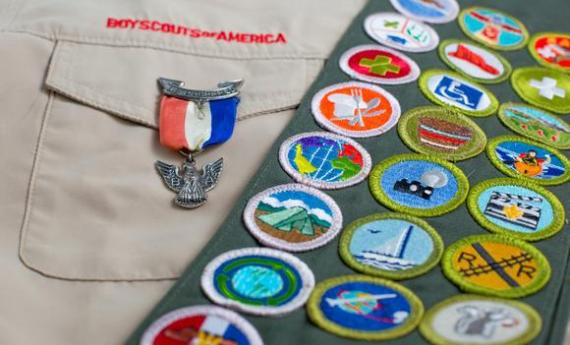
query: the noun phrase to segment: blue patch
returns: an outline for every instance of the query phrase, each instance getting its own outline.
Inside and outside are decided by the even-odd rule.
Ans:
[[[444,76],[439,82],[434,91],[438,95],[450,101],[464,106],[473,110],[477,110],[484,93],[478,89],[447,76]]]
[[[397,0],[401,6],[411,13],[412,15],[424,17],[439,18],[443,18],[447,16],[447,11],[449,11],[449,5],[448,1],[438,1],[438,3],[442,4],[443,8],[438,8],[437,6],[431,5],[426,2],[424,2],[417,0]]]
[[[564,165],[558,157],[550,151],[539,147],[522,142],[512,141],[505,141],[498,144],[495,150],[495,154],[500,161],[511,169],[529,177],[546,180],[556,178],[563,175],[566,171]],[[528,167],[533,170],[532,175],[525,171]]]
[[[297,206],[302,206],[301,203],[303,203],[307,211],[317,210],[319,209],[325,211],[326,214],[332,217],[332,211],[326,203],[316,196],[306,192],[301,191],[290,190],[274,193],[268,196],[268,197],[276,199],[281,205],[270,205],[276,207],[282,207],[289,208]],[[266,197],[264,200],[268,198]]]
[[[511,18],[495,11],[490,9],[475,9],[468,12],[464,17],[464,22],[466,30],[476,36],[485,37],[484,32],[487,28],[492,27],[498,30],[496,41],[494,44],[505,47],[515,46],[523,42],[525,38],[521,31],[525,30],[515,21]]]

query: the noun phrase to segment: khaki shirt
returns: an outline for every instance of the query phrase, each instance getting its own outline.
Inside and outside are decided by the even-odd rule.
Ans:
[[[119,344],[127,337],[214,233],[290,116],[341,34],[364,4],[364,0],[289,1],[249,0],[231,1],[45,0],[0,0],[0,105],[0,248],[0,271],[4,272],[0,296],[0,344]],[[190,88],[211,88],[221,80],[245,78],[234,137],[227,143],[197,156],[199,166],[223,156],[226,167],[218,187],[209,194],[209,203],[191,212],[172,205],[173,193],[166,189],[152,165],[156,159],[178,164],[183,157],[160,146],[157,131],[159,91],[157,77],[184,80]]]

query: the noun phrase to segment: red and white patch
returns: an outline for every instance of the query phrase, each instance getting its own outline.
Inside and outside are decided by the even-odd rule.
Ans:
[[[533,56],[538,60],[538,62],[548,67],[553,67],[570,73],[570,34],[562,33],[541,33],[534,36],[529,47]]]

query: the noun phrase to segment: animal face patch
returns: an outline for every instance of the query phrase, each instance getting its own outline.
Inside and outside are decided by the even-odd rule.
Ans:
[[[514,89],[520,97],[529,103],[553,112],[563,114],[570,112],[570,76],[556,70],[536,67],[517,68],[512,74],[511,81]]]
[[[537,62],[546,67],[557,69],[564,72],[570,72],[570,34],[566,33],[560,33],[542,32],[534,35],[529,43],[528,48],[531,54],[536,60]]]
[[[390,0],[393,7],[399,12],[408,17],[419,21],[431,23],[445,23],[453,21],[456,18],[459,11],[459,6],[455,0]]]

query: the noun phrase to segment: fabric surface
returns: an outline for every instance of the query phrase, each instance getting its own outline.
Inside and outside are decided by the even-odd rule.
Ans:
[[[127,343],[136,345],[141,334],[152,321],[168,311],[185,306],[209,303],[200,290],[199,281],[204,266],[214,257],[228,250],[259,245],[249,234],[242,223],[242,213],[246,203],[256,193],[275,185],[291,182],[290,177],[279,167],[278,156],[279,145],[290,136],[303,132],[320,130],[310,114],[310,101],[315,93],[331,84],[351,80],[338,68],[338,59],[342,53],[353,46],[373,42],[363,33],[362,24],[365,16],[378,11],[393,11],[388,1],[370,1],[345,34],[328,61],[323,72],[306,95],[294,118],[272,148],[261,168],[255,176],[223,225],[208,245],[190,266],[173,288],[133,334]],[[542,291],[520,300],[534,306],[543,319],[543,330],[532,344],[561,344],[565,332],[568,309],[568,296],[566,272],[570,240],[569,227],[566,221],[563,231],[551,238],[534,244],[546,256],[552,267],[552,278]],[[353,340],[340,338],[324,331],[309,322],[305,310],[301,309],[278,319],[246,316],[261,334],[266,344],[353,344]],[[483,0],[475,2],[459,1],[462,8],[472,5],[487,6],[508,12],[525,23],[531,33],[543,31],[570,31],[570,22],[566,19],[570,4],[564,0],[544,0],[539,3],[524,3],[514,0],[497,1]],[[375,202],[365,182],[356,186],[327,192],[341,206],[346,225],[358,218],[387,209]],[[426,308],[460,292],[458,288],[446,279],[439,267],[424,275],[401,282],[419,296]],[[426,219],[441,235],[446,246],[468,235],[487,233],[468,213],[464,204],[450,214]],[[297,255],[314,271],[317,282],[353,272],[341,260],[338,254],[338,238],[322,248]],[[396,130],[392,130],[382,136],[357,140],[371,153],[374,164],[395,154],[410,152],[398,137]],[[484,180],[503,176],[491,163],[483,153],[474,158],[457,163],[473,185]],[[421,93],[416,84],[385,86],[400,102],[404,111],[430,103]],[[486,118],[472,118],[485,132],[489,138],[511,133],[494,115]],[[422,54],[408,54],[424,70],[431,68],[446,68],[435,51]],[[500,84],[487,86],[501,102],[520,101],[508,81]],[[537,65],[526,49],[502,53],[514,67]],[[466,38],[455,21],[444,25],[434,25],[442,39],[455,38]],[[563,205],[570,205],[570,186],[566,185],[547,187],[559,197]],[[391,344],[422,344],[427,342],[415,331],[405,337],[387,342]]]

